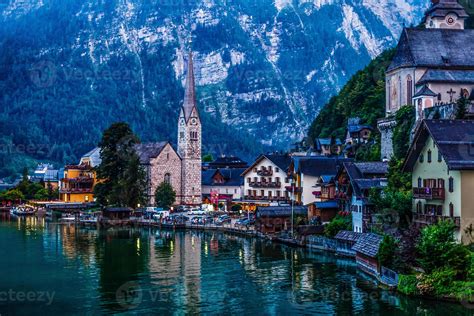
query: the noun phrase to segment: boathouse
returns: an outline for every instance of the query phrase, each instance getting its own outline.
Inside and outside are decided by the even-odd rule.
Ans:
[[[362,270],[367,273],[373,276],[378,277],[380,272],[379,262],[378,261],[377,256],[381,242],[383,241],[383,236],[372,233],[363,233],[359,238],[353,247],[353,249],[355,252],[357,266]]]
[[[258,207],[256,213],[256,230],[262,233],[267,234],[272,234],[291,229],[291,219],[293,211],[294,220],[296,225],[301,222],[307,222],[307,207],[301,206],[293,206],[293,210],[291,206],[269,206],[267,207]]]

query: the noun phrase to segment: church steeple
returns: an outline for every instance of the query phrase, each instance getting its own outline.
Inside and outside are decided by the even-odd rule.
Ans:
[[[189,54],[184,97],[183,105],[181,109],[178,124],[178,153],[181,158],[181,194],[180,198],[182,204],[197,205],[201,204],[201,157],[202,135],[201,123],[197,107],[195,87],[195,82],[192,53]]]
[[[462,5],[456,0],[432,0],[432,5],[430,9],[426,12],[424,20],[425,26],[427,28],[456,29],[464,29],[464,22],[469,16]]]
[[[197,114],[197,111],[195,89],[194,67],[193,64],[192,52],[190,50],[188,60],[187,73],[185,87],[185,92],[183,105],[183,109],[184,115],[186,122],[188,121],[194,108]]]

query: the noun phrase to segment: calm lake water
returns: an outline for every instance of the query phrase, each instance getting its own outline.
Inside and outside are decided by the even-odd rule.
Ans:
[[[7,214],[0,215],[0,315],[33,314],[94,314],[113,313],[136,314],[254,314],[273,315],[306,314],[415,315],[472,315],[472,311],[457,305],[409,298],[378,289],[371,280],[357,270],[353,261],[320,252],[312,252],[269,243],[264,241],[216,233],[159,231],[154,229],[136,229],[100,231],[68,225],[49,223],[37,218],[11,219]]]

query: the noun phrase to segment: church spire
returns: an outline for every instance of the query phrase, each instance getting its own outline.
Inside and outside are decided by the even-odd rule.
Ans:
[[[185,93],[183,107],[184,115],[187,122],[193,110],[196,106],[195,83],[193,64],[192,51],[189,52],[187,72],[185,87]]]

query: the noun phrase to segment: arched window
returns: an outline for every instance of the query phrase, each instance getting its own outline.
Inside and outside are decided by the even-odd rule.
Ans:
[[[449,206],[449,215],[450,217],[454,217],[454,207],[453,203],[450,203]]]
[[[170,173],[166,173],[164,177],[164,182],[168,184],[172,183],[171,182],[171,177]]]
[[[432,159],[432,153],[430,149],[427,154],[427,162],[430,163],[431,163]]]
[[[422,186],[422,180],[420,176],[418,179],[418,188],[421,188]]]
[[[408,105],[412,105],[413,89],[413,83],[411,75],[407,75],[406,79],[407,83],[407,100],[406,104]]]
[[[424,155],[422,154],[420,154],[419,158],[419,162],[422,163],[423,163],[424,159]]]

